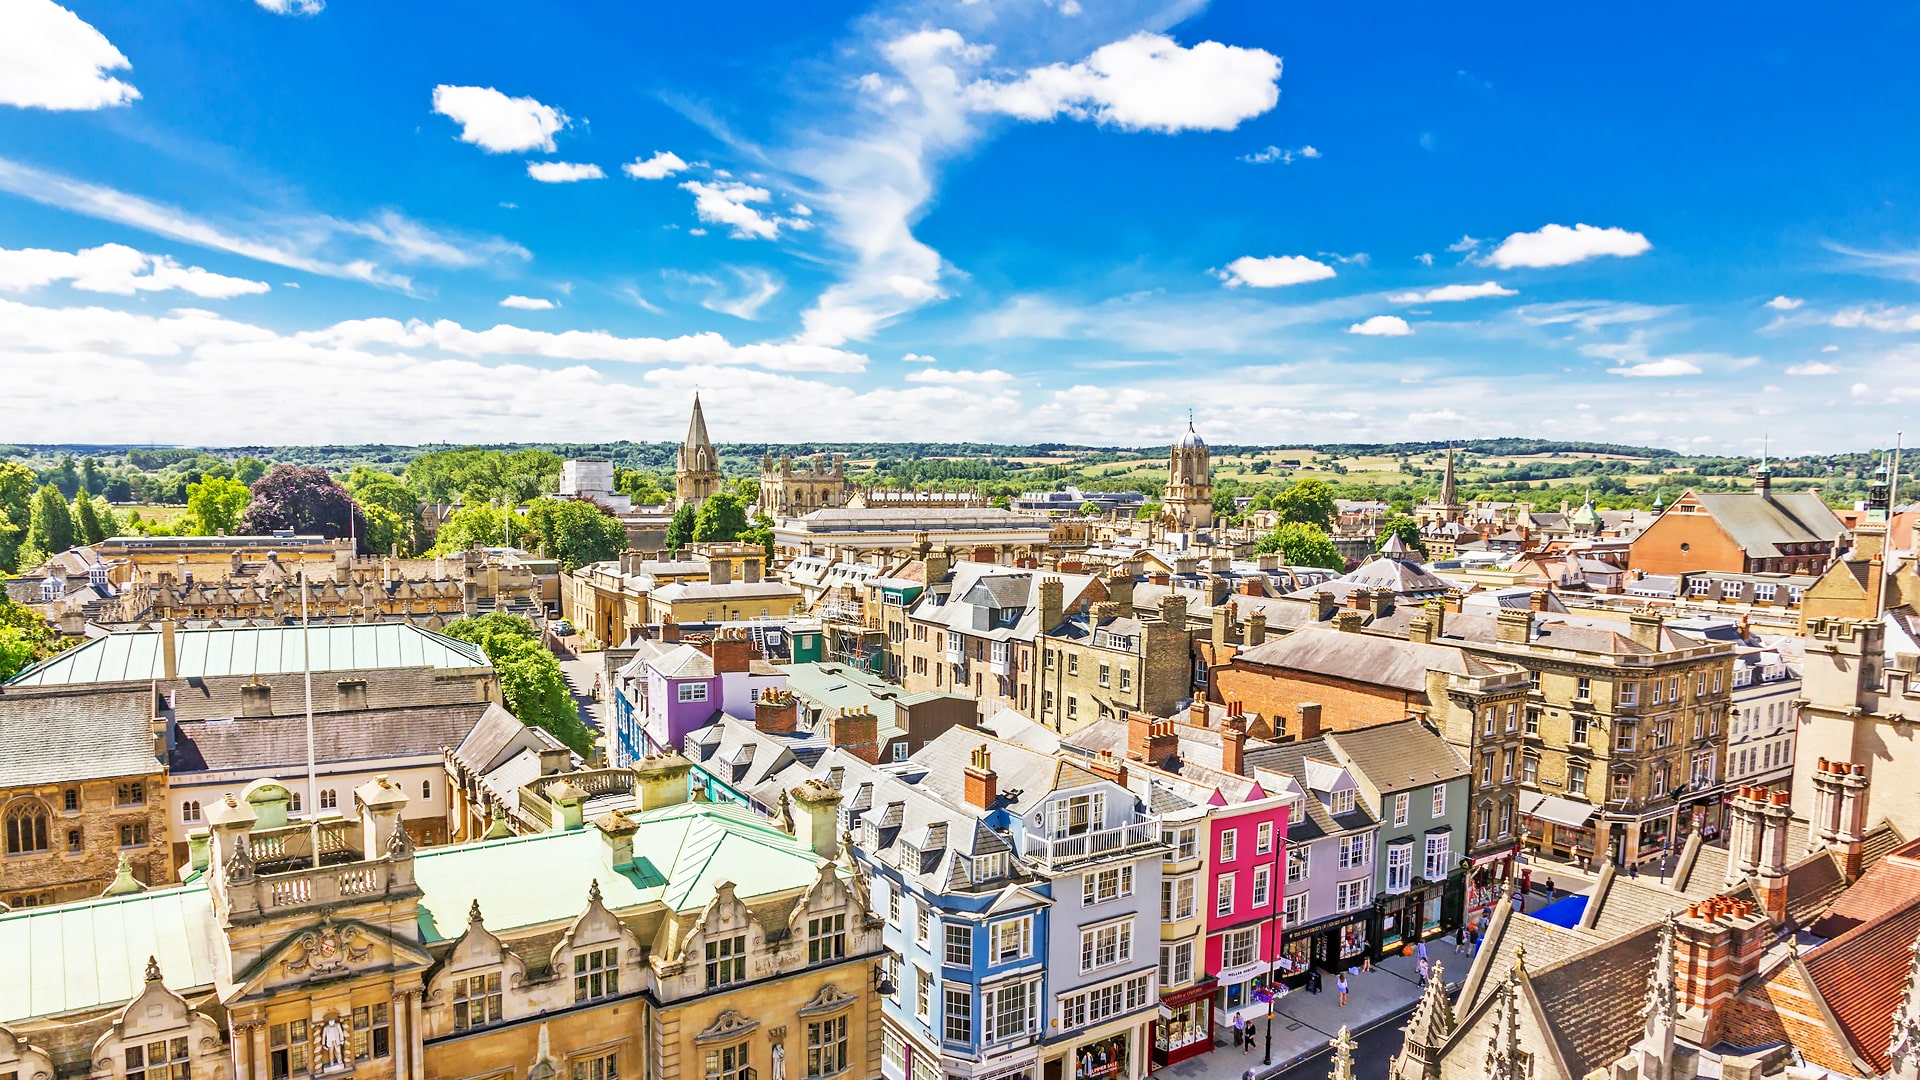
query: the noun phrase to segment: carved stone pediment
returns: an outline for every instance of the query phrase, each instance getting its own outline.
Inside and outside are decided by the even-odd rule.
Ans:
[[[733,1009],[723,1011],[709,1026],[694,1036],[695,1045],[708,1045],[735,1042],[759,1028],[761,1022],[745,1017]]]
[[[328,914],[319,924],[295,938],[294,948],[280,963],[289,974],[312,976],[332,974],[362,962],[373,952],[373,942],[357,924],[336,924]]]
[[[814,1017],[844,1010],[857,1002],[857,995],[843,991],[833,984],[829,983],[822,986],[812,999],[800,1007],[797,1014],[802,1017]]]
[[[417,970],[432,964],[432,958],[416,943],[361,921],[335,918],[331,911],[323,911],[318,921],[295,930],[237,974],[235,980],[250,995],[309,981],[334,979],[365,968]]]

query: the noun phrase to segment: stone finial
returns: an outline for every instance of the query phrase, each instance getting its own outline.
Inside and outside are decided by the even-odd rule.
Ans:
[[[1346,1025],[1342,1025],[1337,1036],[1328,1044],[1333,1048],[1332,1065],[1330,1080],[1353,1080],[1353,1055],[1357,1044]]]
[[[477,897],[470,903],[469,916],[469,920],[470,924],[479,924],[483,922],[482,912]]]
[[[602,893],[597,878],[591,880],[588,899],[590,903],[597,905],[602,903]]]
[[[243,835],[236,838],[236,845],[232,854],[223,866],[228,881],[243,882],[252,880],[255,870],[255,863],[251,855],[247,837]]]
[[[134,877],[130,858],[124,853],[119,856],[114,879],[101,895],[105,897],[132,895],[146,891],[147,886]]]
[[[145,968],[145,982],[157,982],[162,980],[162,974],[156,956],[150,955]]]

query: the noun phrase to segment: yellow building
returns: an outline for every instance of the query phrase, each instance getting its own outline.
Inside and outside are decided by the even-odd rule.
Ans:
[[[637,769],[637,800],[564,830],[416,853],[398,823],[407,795],[383,778],[355,790],[355,819],[311,826],[287,821],[287,788],[260,780],[207,812],[210,831],[196,834],[194,871],[181,886],[0,916],[0,953],[27,965],[0,983],[0,1074],[156,1075],[280,1078],[337,1073],[378,1080],[515,1076],[666,1080],[878,1076],[880,1014],[873,973],[884,951],[858,869],[827,857],[838,845],[824,827],[798,839],[742,808],[685,802],[687,761],[650,758]],[[73,945],[64,952],[27,946],[52,936]]]

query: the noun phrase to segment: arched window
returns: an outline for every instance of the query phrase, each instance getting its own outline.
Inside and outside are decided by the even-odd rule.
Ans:
[[[197,801],[186,801],[182,807],[182,820],[189,823],[201,821],[202,816],[201,804]]]
[[[7,854],[18,854],[44,852],[49,850],[49,815],[46,807],[37,800],[23,800],[10,807],[5,816]]]
[[[421,787],[421,796],[423,800],[430,800],[432,797],[432,784],[431,780],[423,780]]]

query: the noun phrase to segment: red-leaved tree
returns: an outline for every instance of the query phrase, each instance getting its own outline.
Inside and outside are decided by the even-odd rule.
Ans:
[[[290,530],[297,534],[316,535],[331,538],[354,536],[364,540],[367,534],[366,524],[361,512],[348,493],[327,471],[319,467],[279,464],[251,485],[252,498],[242,521],[242,531],[252,535],[266,535],[278,530]]]

